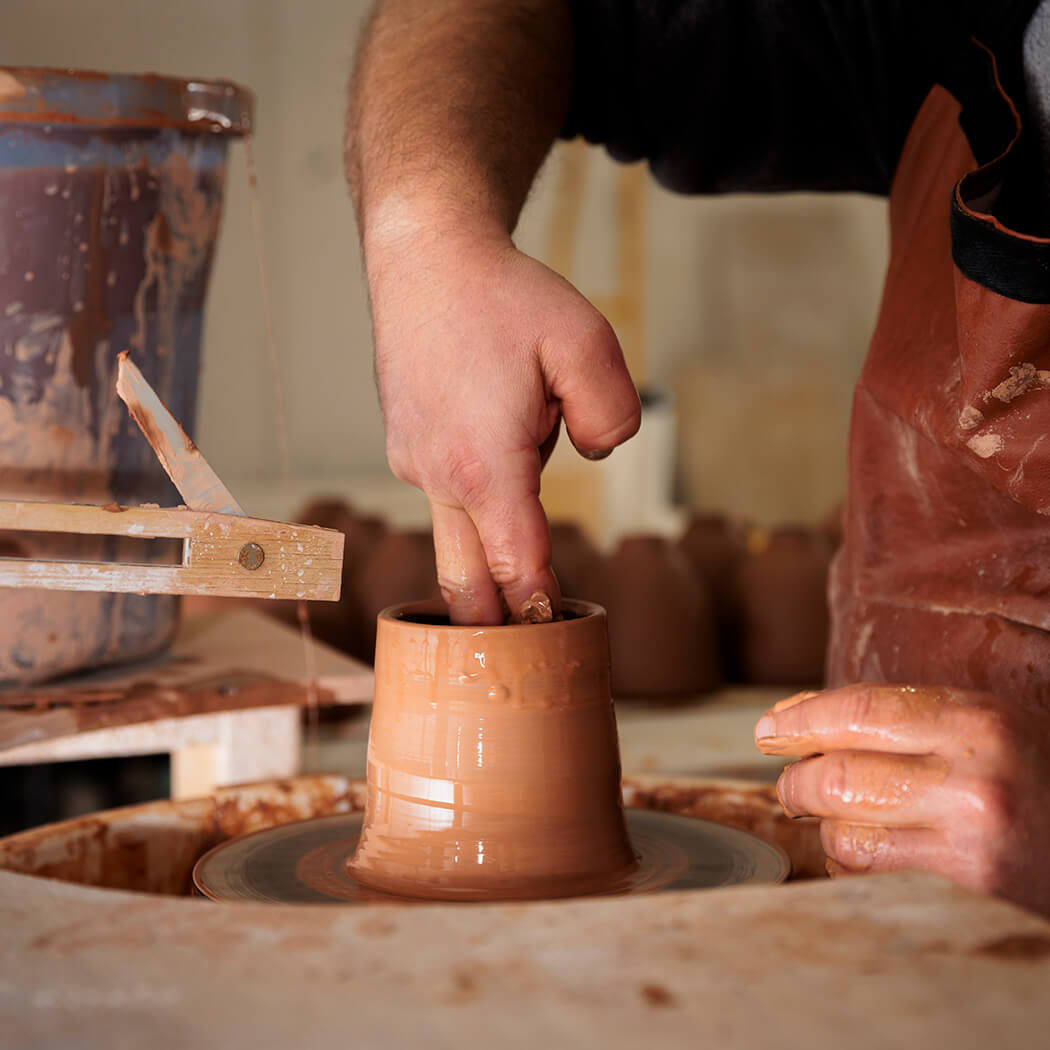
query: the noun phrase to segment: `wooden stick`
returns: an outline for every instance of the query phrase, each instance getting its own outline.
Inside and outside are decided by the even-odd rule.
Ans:
[[[244,516],[243,510],[193,442],[131,360],[127,350],[118,354],[118,375],[116,389],[171,480],[189,508]]]
[[[149,565],[114,562],[82,562],[0,558],[0,587],[17,587],[154,594],[179,594],[336,601],[340,596],[344,536],[335,530],[187,509],[102,507],[0,500],[0,530],[123,536],[151,539],[175,538],[185,540],[181,565]]]

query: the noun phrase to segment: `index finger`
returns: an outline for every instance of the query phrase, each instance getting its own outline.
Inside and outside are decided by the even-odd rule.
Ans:
[[[803,694],[795,701],[783,701],[765,714],[755,726],[755,744],[766,755],[800,756],[846,749],[917,755],[961,750],[966,745],[957,715],[966,700],[962,692],[946,688],[859,684],[814,694]]]
[[[444,504],[431,500],[430,505],[438,580],[442,595],[448,607],[451,623],[459,625],[497,625],[503,622],[503,613],[498,590],[488,571],[485,553],[473,521],[463,508]]]
[[[548,522],[537,494],[527,483],[517,485],[512,471],[507,470],[501,478],[490,483],[482,494],[471,494],[460,507],[431,500],[431,506],[439,581],[454,624],[497,624],[504,619],[499,597],[500,591],[513,617],[538,590],[549,596],[553,613],[560,611],[560,588],[550,566],[551,552]]]

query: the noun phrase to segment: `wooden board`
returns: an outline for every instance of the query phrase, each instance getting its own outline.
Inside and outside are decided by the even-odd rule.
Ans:
[[[6,538],[16,543],[19,531],[122,536],[140,539],[183,539],[183,559],[178,565],[34,560],[27,558],[0,557],[0,587],[13,587],[160,594],[190,594],[302,600],[339,600],[344,536],[335,530],[182,508],[95,506],[0,500],[0,529],[10,533]]]
[[[0,690],[0,751],[77,733],[223,711],[272,706],[306,706],[311,692],[304,665],[305,653],[299,631],[251,609],[239,609],[185,618],[169,651],[154,659],[123,667],[104,670],[29,689]],[[373,694],[373,669],[315,640],[312,645],[317,704],[325,705],[369,702]]]

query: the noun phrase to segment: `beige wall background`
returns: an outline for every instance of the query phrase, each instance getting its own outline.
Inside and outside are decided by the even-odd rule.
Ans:
[[[250,86],[257,96],[257,144],[267,268],[272,286],[281,379],[287,405],[293,480],[291,492],[281,487],[275,401],[266,358],[243,148],[232,148],[225,221],[210,292],[197,432],[203,451],[252,514],[287,515],[296,501],[318,490],[335,491],[405,522],[425,517],[422,500],[386,471],[381,423],[372,377],[370,327],[352,213],[340,161],[345,85],[365,0],[4,0],[0,13],[0,64],[46,65],[231,78]],[[631,288],[636,320],[620,332],[633,360],[643,360],[647,381],[672,392],[677,426],[671,430],[666,412],[648,417],[635,450],[586,469],[585,488],[615,493],[643,486],[652,498],[634,500],[620,527],[669,527],[665,503],[673,492],[692,505],[730,510],[763,520],[810,519],[822,515],[844,490],[845,442],[850,394],[874,320],[886,253],[884,204],[855,197],[682,199],[638,178],[641,221]],[[583,162],[583,189],[568,269],[583,291],[597,301],[620,293],[624,171],[592,149]],[[542,175],[517,235],[522,248],[548,259],[557,236],[565,147],[559,147]],[[563,509],[559,492],[580,491],[579,466],[564,442],[545,490],[555,515]]]

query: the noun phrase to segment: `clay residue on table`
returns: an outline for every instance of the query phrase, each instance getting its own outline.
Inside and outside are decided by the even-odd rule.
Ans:
[[[178,896],[191,894],[191,868],[204,852],[231,837],[293,821],[361,810],[364,803],[364,783],[337,776],[315,776],[269,781],[262,785],[220,789],[211,796],[194,800],[148,803],[49,825],[0,840],[0,868],[18,872],[99,887]]]
[[[775,785],[740,782],[701,784],[693,782],[678,783],[673,779],[650,776],[627,776],[623,783],[625,805],[698,818],[728,825],[750,833],[783,849],[792,861],[792,878],[824,877],[826,856],[820,842],[819,821],[811,819],[794,820],[785,814],[779,802]]]

